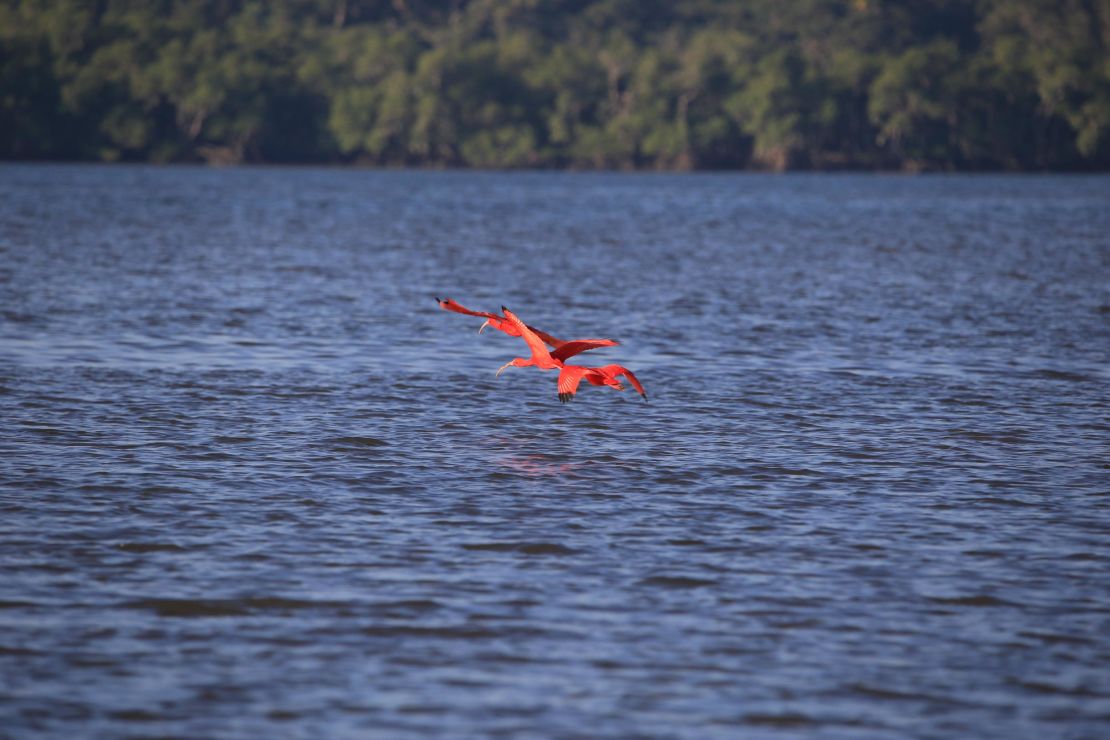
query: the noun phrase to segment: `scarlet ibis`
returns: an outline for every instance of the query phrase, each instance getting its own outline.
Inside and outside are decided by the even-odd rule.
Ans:
[[[500,375],[505,369],[511,366],[520,367],[535,366],[542,370],[549,370],[563,367],[563,358],[555,358],[537,334],[526,325],[514,314],[503,305],[501,309],[504,316],[526,342],[531,352],[531,358],[515,358],[498,369],[496,375]]]
[[[435,297],[437,302],[441,308],[458,313],[486,318],[484,322],[479,329],[480,334],[487,325],[502,331],[511,336],[520,336],[519,332],[505,317],[487,312],[475,311],[466,308],[452,299]],[[554,346],[558,345],[548,342]]]
[[[601,367],[595,368],[573,365],[564,365],[560,371],[557,383],[559,400],[564,403],[570,401],[576,393],[580,382],[584,379],[592,385],[612,387],[619,391],[625,390],[618,378],[623,375],[646,402],[647,396],[643,386],[631,371],[621,365],[611,364]]]
[[[534,334],[544,343],[552,347],[552,355],[558,359],[563,360],[585,351],[602,347],[618,345],[620,343],[611,339],[592,339],[562,340],[530,326],[525,327]],[[463,314],[482,317],[486,319],[480,328],[479,333],[488,325],[511,336],[517,337],[521,336],[521,330],[505,316],[499,316],[490,312],[474,311],[466,308],[452,299],[436,297],[436,301],[443,309]]]
[[[578,353],[568,354],[564,352],[572,343],[568,343],[550,352],[546,348],[537,335],[506,307],[502,305],[502,312],[518,331],[531,350],[531,358],[516,358],[502,366],[497,372],[497,376],[510,366],[523,367],[533,365],[542,370],[560,369],[558,381],[558,396],[561,402],[567,402],[573,398],[582,379],[586,379],[590,384],[601,386],[606,385],[622,391],[624,387],[618,379],[622,374],[647,402],[646,393],[642,385],[632,372],[620,365],[612,364],[596,368],[564,364],[564,360]]]

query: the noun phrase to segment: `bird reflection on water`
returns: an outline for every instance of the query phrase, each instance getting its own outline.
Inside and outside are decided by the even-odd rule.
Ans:
[[[564,477],[573,473],[580,464],[565,462],[558,462],[546,456],[538,454],[516,455],[507,454],[493,457],[494,464],[531,477]]]

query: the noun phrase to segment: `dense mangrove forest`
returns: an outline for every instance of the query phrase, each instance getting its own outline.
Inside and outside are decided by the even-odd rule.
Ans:
[[[1110,0],[453,0],[0,0],[0,159],[240,163],[322,163],[398,166],[521,168],[712,169],[1095,170],[1110,167]]]

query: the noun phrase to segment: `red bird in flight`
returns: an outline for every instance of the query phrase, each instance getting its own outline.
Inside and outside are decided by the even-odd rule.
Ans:
[[[560,371],[557,383],[559,401],[566,402],[573,398],[582,380],[597,386],[607,386],[620,390],[625,390],[619,377],[623,376],[647,402],[647,395],[642,385],[632,372],[621,365],[613,364],[600,367],[590,367],[564,364],[566,360],[585,351],[618,344],[614,339],[599,339],[561,340],[525,324],[505,306],[501,307],[502,315],[468,309],[450,298],[436,298],[438,305],[445,310],[467,315],[485,318],[479,333],[488,325],[511,336],[523,338],[530,350],[531,357],[516,357],[497,370],[498,377],[507,367],[523,367],[534,366],[542,370],[556,369]]]
[[[620,365],[611,364],[606,366],[595,368],[573,365],[564,365],[560,372],[558,380],[558,395],[561,402],[568,402],[573,398],[582,379],[593,385],[612,387],[619,391],[625,388],[617,378],[622,375],[626,377],[635,390],[647,401],[647,395],[642,385],[632,372]]]
[[[529,330],[543,342],[553,348],[552,355],[562,360],[588,350],[620,344],[613,339],[594,339],[562,340],[530,326],[525,326]],[[436,301],[443,309],[467,315],[482,317],[486,320],[479,329],[480,334],[487,325],[514,337],[522,336],[520,328],[506,317],[487,312],[469,310],[449,297],[442,299],[437,297]]]
[[[560,373],[557,383],[559,400],[565,403],[573,398],[582,379],[593,385],[602,386],[607,385],[620,391],[625,388],[618,379],[622,374],[647,402],[647,395],[642,385],[632,372],[620,365],[613,364],[597,368],[564,364],[564,361],[578,352],[568,354],[563,351],[572,343],[568,343],[550,353],[537,335],[506,307],[502,305],[502,311],[504,315],[520,333],[531,350],[531,358],[516,358],[503,366],[497,371],[497,375],[510,366],[523,367],[533,365],[542,370],[559,369]]]

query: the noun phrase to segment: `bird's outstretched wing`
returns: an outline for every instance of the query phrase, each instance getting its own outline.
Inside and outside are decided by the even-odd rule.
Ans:
[[[561,369],[558,377],[557,386],[559,400],[564,403],[569,401],[573,398],[582,379],[589,372],[589,368],[583,366],[565,365]]]
[[[470,310],[452,299],[435,297],[440,308],[458,313],[468,315],[486,318],[487,324],[511,336],[520,336],[513,325],[503,316],[487,312]],[[559,339],[534,327],[527,326],[534,333],[545,343],[553,348],[558,348],[568,343],[564,340]]]
[[[481,317],[489,319],[496,319],[500,320],[505,318],[488,312],[474,311],[466,308],[452,299],[435,297],[437,302],[441,308],[458,313],[468,315]]]
[[[613,346],[620,343],[610,339],[581,339],[564,342],[560,345],[551,345],[556,348],[550,353],[553,358],[561,361],[565,361],[571,357],[586,351],[603,347]]]
[[[520,331],[520,335],[528,345],[531,351],[533,360],[537,361],[546,360],[553,364],[561,364],[561,361],[554,361],[543,340],[506,307],[502,306],[502,311],[505,317]]]
[[[534,333],[546,344],[555,349],[567,344],[567,340],[562,340],[555,337],[531,326],[527,327]]]
[[[647,401],[647,396],[642,384],[630,370],[620,365],[613,364],[605,366],[596,369],[615,379],[620,376],[624,375],[637,392]]]

